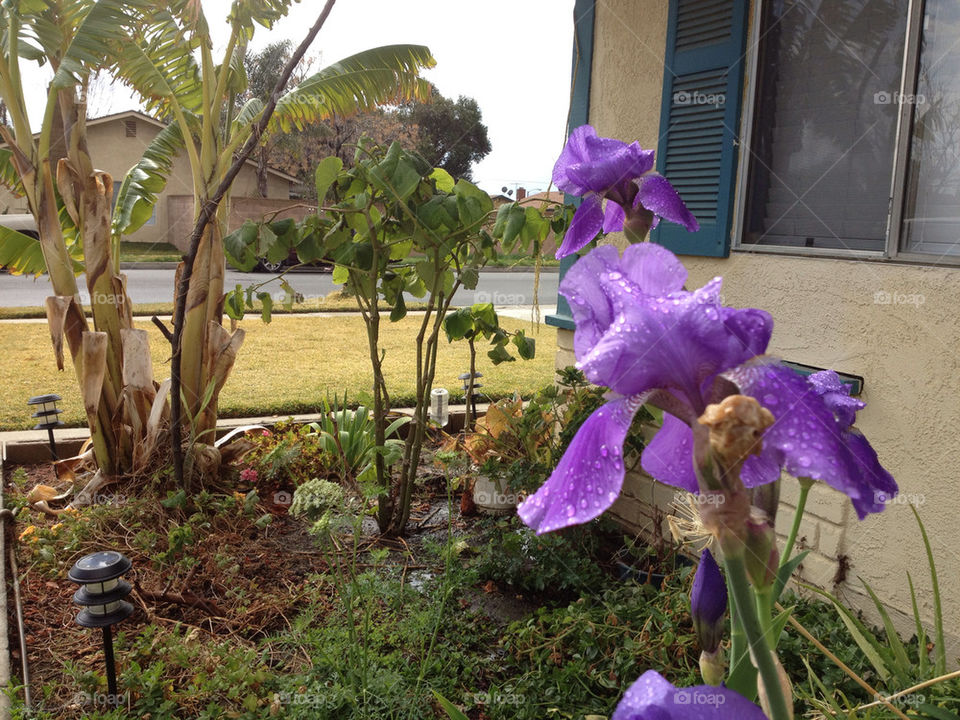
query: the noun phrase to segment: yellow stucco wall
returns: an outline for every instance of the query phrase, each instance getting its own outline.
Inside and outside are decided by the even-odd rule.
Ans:
[[[869,405],[858,417],[858,424],[898,482],[905,499],[917,501],[937,558],[952,659],[960,652],[956,622],[960,615],[960,503],[960,468],[953,458],[960,457],[960,357],[960,323],[957,318],[957,300],[960,296],[960,268],[732,252],[728,259],[682,258],[690,273],[689,287],[698,287],[717,275],[724,276],[724,300],[729,305],[765,308],[776,320],[770,352],[790,360],[864,376],[863,398]],[[840,555],[849,557],[852,569],[839,593],[870,616],[872,608],[856,577],[865,578],[887,604],[904,614],[911,610],[906,573],[913,575],[923,610],[929,618],[932,602],[922,542],[909,508],[899,503],[860,523],[845,497],[826,488],[816,488],[801,533],[814,550],[804,577],[830,588]],[[658,138],[668,3],[661,0],[605,0],[597,5],[589,120],[601,134],[657,148]],[[649,526],[649,501],[662,504],[673,499],[673,492],[640,477],[629,478],[615,512],[638,527]],[[557,366],[572,363],[572,332],[560,331]],[[797,489],[788,483],[778,529],[782,533]],[[878,292],[904,300],[913,295],[914,304],[876,302]],[[899,614],[900,629],[911,634],[905,615]]]

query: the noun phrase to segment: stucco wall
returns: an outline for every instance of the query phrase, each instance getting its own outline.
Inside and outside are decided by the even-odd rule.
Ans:
[[[960,436],[955,432],[960,411],[960,325],[957,320],[957,300],[960,296],[960,268],[740,253],[734,251],[728,259],[682,258],[690,273],[688,287],[698,287],[716,275],[724,276],[724,301],[730,305],[765,308],[776,321],[770,352],[785,359],[864,376],[863,399],[868,405],[857,422],[899,484],[904,498],[915,501],[930,534],[943,593],[943,608],[952,659],[960,652],[955,622],[960,616],[960,513],[957,509],[960,473],[953,458],[960,455]],[[822,485],[812,493],[800,535],[814,551],[805,563],[804,578],[830,589],[842,555],[852,566],[838,592],[870,617],[873,609],[857,578],[867,580],[885,602],[900,612],[898,625],[909,636],[911,629],[904,614],[911,611],[907,571],[915,581],[922,610],[930,617],[932,601],[922,541],[908,506],[894,503],[883,512],[859,523],[846,498]],[[607,0],[597,4],[590,119],[599,133],[657,148],[668,3],[657,0]],[[667,506],[675,493],[637,474],[628,478],[622,496],[612,511],[635,529],[652,528],[650,505]],[[796,483],[787,482],[777,529],[784,534],[797,496]],[[559,330],[557,367],[573,363],[572,332]]]

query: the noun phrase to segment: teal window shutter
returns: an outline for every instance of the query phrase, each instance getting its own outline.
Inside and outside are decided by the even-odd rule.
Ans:
[[[699,222],[701,229],[695,234],[678,225],[664,221],[651,234],[652,239],[679,254],[721,257],[729,256],[736,172],[737,149],[747,28],[748,0],[670,0],[660,127],[660,141],[657,154],[657,170],[668,178]]]
[[[572,93],[568,129],[568,135],[573,129],[588,123],[589,113],[589,99],[592,64],[595,15],[595,0],[576,0],[574,10],[574,38],[572,76]],[[576,328],[566,299],[563,295],[557,294],[557,312],[544,318],[547,324],[560,328],[572,330]],[[560,279],[578,258],[575,254],[564,258],[560,262]],[[571,203],[579,202],[580,198],[567,195],[564,202]]]

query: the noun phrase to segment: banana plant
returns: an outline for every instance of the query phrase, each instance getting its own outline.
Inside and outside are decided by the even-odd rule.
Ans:
[[[148,111],[170,120],[170,125],[147,148],[141,161],[127,174],[119,190],[113,229],[115,238],[136,231],[150,216],[158,194],[164,190],[175,154],[185,152],[191,166],[195,211],[197,217],[228,171],[238,150],[244,146],[265,113],[264,102],[252,98],[233,116],[234,98],[247,86],[241,58],[257,24],[268,28],[287,12],[291,0],[234,0],[228,19],[231,31],[220,63],[214,60],[211,36],[201,5],[193,0],[176,0],[150,12],[150,20],[130,43],[119,49],[113,73],[140,95]],[[184,402],[182,419],[196,418],[198,434],[216,426],[217,398],[243,340],[242,329],[230,334],[223,326],[225,261],[223,243],[230,199],[226,197],[200,239],[186,296],[175,301],[186,303],[182,329],[180,378]],[[435,63],[427,47],[400,44],[373,49],[353,55],[310,76],[280,98],[262,136],[315,123],[334,114],[347,115],[400,99],[425,99],[430,87],[418,74]],[[213,382],[215,395],[202,412],[198,412],[203,392]]]
[[[4,0],[0,6],[0,96],[9,110],[10,126],[0,126],[0,136],[8,147],[0,151],[0,181],[26,198],[39,230],[39,241],[0,227],[0,263],[18,273],[48,273],[54,293],[46,304],[57,361],[62,370],[66,343],[81,387],[98,466],[107,477],[143,467],[158,444],[156,427],[168,413],[165,393],[154,380],[145,332],[134,329],[124,276],[119,271],[119,239],[144,225],[165,185],[175,156],[183,151],[189,159],[197,214],[227,172],[236,151],[246,142],[265,108],[253,100],[232,118],[233,99],[246,85],[241,52],[257,24],[268,28],[287,11],[291,0],[235,0],[228,18],[232,33],[220,64],[214,61],[209,27],[199,2],[176,0],[164,7],[141,0]],[[222,325],[224,260],[222,238],[229,206],[226,201],[202,238],[187,294],[182,347],[183,419],[197,437],[216,427],[217,399],[244,338],[241,330],[230,334]],[[267,133],[320,120],[332,113],[347,114],[398,98],[424,98],[430,89],[418,72],[434,63],[428,49],[418,46],[392,46],[363,52],[315,74],[281,99]],[[86,149],[84,87],[90,73],[104,67],[139,93],[149,111],[170,122],[123,180],[114,206],[111,176],[97,170]],[[54,70],[39,134],[31,133],[21,76],[20,61],[47,64]],[[76,273],[85,272],[95,330],[91,330],[79,297]],[[204,404],[205,393],[212,387],[212,397]]]
[[[149,4],[141,0],[5,0],[0,6],[0,97],[7,107],[10,125],[0,125],[0,136],[7,147],[0,154],[0,182],[24,197],[37,225],[39,240],[0,228],[0,261],[15,273],[49,274],[53,295],[47,299],[47,314],[58,367],[64,370],[66,345],[81,389],[99,469],[107,476],[133,470],[149,447],[151,414],[159,424],[163,404],[154,414],[157,397],[145,332],[133,328],[124,277],[118,273],[111,246],[112,177],[96,168],[86,146],[84,88],[90,73],[104,66],[114,47],[123,44]],[[52,68],[40,130],[35,135],[28,119],[21,65],[24,61]],[[80,300],[76,274],[83,271],[90,296],[93,330]]]

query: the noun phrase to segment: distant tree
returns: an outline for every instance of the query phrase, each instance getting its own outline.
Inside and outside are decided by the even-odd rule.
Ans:
[[[430,101],[409,103],[400,111],[408,123],[416,125],[419,138],[416,150],[434,166],[442,168],[455,177],[472,180],[472,165],[484,158],[491,150],[487,127],[483,124],[481,111],[476,101],[472,98],[461,96],[455,101],[442,96],[434,87]]]
[[[289,40],[282,40],[268,45],[258,52],[246,49],[242,58],[247,80],[246,92],[236,98],[236,112],[249,99],[256,99],[266,103],[293,51],[293,43]],[[298,131],[294,127],[290,133],[278,132],[263,141],[252,157],[256,163],[257,190],[260,197],[267,197],[268,170],[272,167],[283,169],[276,156],[296,156],[303,140],[319,134],[321,124],[311,124]],[[308,76],[312,61],[305,58],[295,71],[284,90],[297,86]],[[303,178],[302,173],[292,173],[299,177]]]

